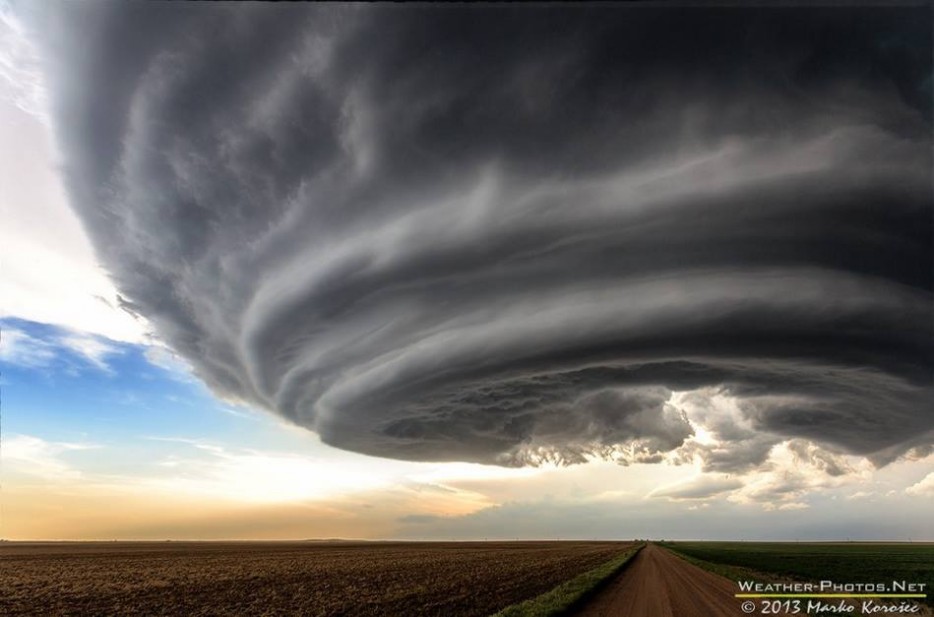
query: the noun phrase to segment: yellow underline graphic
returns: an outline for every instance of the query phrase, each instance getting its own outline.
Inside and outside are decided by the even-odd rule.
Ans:
[[[926,598],[928,594],[735,594],[734,598],[742,598],[746,599],[751,598]]]

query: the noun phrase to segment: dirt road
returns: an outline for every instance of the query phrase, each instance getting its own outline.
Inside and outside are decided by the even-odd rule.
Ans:
[[[675,556],[665,549],[650,544],[641,550],[624,572],[575,614],[586,617],[738,617],[743,615],[740,606],[742,601],[733,597],[737,590],[735,583],[694,566]]]

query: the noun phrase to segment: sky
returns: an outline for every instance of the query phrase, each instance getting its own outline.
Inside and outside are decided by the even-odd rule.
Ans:
[[[934,285],[930,7],[694,8],[659,6],[451,6],[1,2],[0,7],[0,386],[2,390],[0,537],[14,539],[585,538],[934,540]]]

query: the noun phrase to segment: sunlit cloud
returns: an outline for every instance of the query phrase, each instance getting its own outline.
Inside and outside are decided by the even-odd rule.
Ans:
[[[729,499],[737,503],[758,504],[767,509],[802,509],[809,506],[808,499],[813,496],[824,494],[833,489],[864,486],[872,477],[873,467],[871,463],[858,457],[835,455],[822,450],[814,445],[793,440],[780,443],[772,449],[767,462],[754,473],[747,475],[742,488],[730,494]]]
[[[313,500],[350,492],[365,491],[385,486],[389,479],[376,474],[350,470],[339,464],[312,460],[303,457],[255,452],[232,452],[222,447],[198,446],[207,456],[195,457],[173,457],[164,461],[164,465],[179,472],[166,478],[142,480],[144,484],[158,490],[227,499],[262,502]]]
[[[265,452],[219,445],[206,440],[177,437],[148,437],[153,441],[189,446],[186,451],[175,451],[157,463],[164,473],[124,480],[128,487],[141,487],[161,492],[177,492],[235,501],[272,503],[277,502],[312,502],[324,499],[345,498],[382,492],[381,501],[411,500],[418,511],[446,514],[461,514],[492,505],[492,501],[481,493],[456,485],[463,481],[496,479],[505,481],[529,476],[535,470],[506,470],[497,467],[463,464],[427,464],[389,463],[374,469],[370,461],[308,456],[281,452]]]
[[[413,474],[410,479],[417,482],[434,483],[445,483],[461,481],[504,480],[523,479],[538,475],[544,472],[544,468],[504,468],[496,466],[462,463],[436,464],[426,472]]]
[[[720,477],[713,475],[696,476],[675,484],[661,487],[649,493],[648,497],[665,498],[676,501],[687,500],[705,500],[742,487],[744,483],[737,478]]]
[[[921,480],[918,482],[905,489],[905,492],[910,495],[920,497],[925,497],[934,496],[934,472],[931,472]]]
[[[74,463],[67,460],[67,453],[95,449],[100,446],[86,443],[53,442],[29,435],[4,436],[2,447],[2,461],[5,471],[42,479],[56,483],[78,480],[85,477],[80,468]]]

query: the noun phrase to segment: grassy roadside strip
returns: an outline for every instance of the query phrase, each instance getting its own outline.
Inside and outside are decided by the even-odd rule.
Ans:
[[[626,551],[621,555],[556,587],[545,593],[520,603],[508,606],[491,617],[553,617],[564,614],[593,594],[606,582],[621,571],[626,565],[644,546],[643,544]]]

